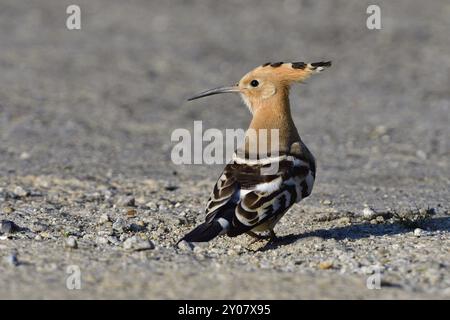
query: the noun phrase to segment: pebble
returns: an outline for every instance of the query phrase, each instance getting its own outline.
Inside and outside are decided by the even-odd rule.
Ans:
[[[28,192],[24,190],[21,186],[17,186],[14,190],[13,192],[16,196],[20,197],[24,197],[28,195]]]
[[[30,158],[30,154],[27,152],[22,152],[19,156],[20,159],[22,160],[26,160]]]
[[[325,261],[320,263],[319,262],[318,268],[319,266],[319,269],[323,270],[327,270],[332,268],[333,266],[333,262],[329,261]]]
[[[65,242],[65,247],[68,248],[72,249],[76,249],[78,248],[78,244],[75,238],[73,237],[68,237]]]
[[[414,231],[414,235],[417,237],[418,237],[422,236],[424,232],[423,231],[422,229],[418,228],[417,227]]]
[[[185,251],[193,251],[195,247],[193,244],[184,240],[182,240],[182,241],[178,243],[177,247],[182,250]]]
[[[365,207],[362,212],[362,215],[365,219],[370,220],[376,217],[377,215],[376,211],[369,207]]]
[[[3,213],[8,214],[10,214],[14,212],[15,211],[13,207],[7,206],[3,208]]]
[[[96,243],[99,244],[104,245],[108,244],[108,239],[104,237],[100,236],[99,235],[96,239]]]
[[[133,217],[137,215],[137,211],[134,209],[129,209],[131,210],[127,210],[126,215],[128,217]]]
[[[416,151],[416,155],[419,159],[426,160],[427,158],[427,153],[422,150],[420,150],[420,149]]]
[[[133,222],[130,226],[130,230],[134,232],[141,232],[147,229],[146,228],[144,225],[142,225],[138,224],[134,223]]]
[[[332,201],[328,199],[325,200],[324,201],[323,199],[322,204],[327,205],[331,205],[332,203]]]
[[[145,204],[145,206],[153,210],[157,210],[158,208],[157,204],[153,202],[149,202]]]
[[[348,217],[343,217],[339,219],[338,222],[338,223],[343,224],[347,224],[351,223],[351,219]]]
[[[20,228],[20,227],[16,225],[13,221],[7,220],[2,220],[0,223],[0,231],[5,234],[8,234],[13,233],[21,229]]]
[[[126,196],[119,198],[119,199],[116,204],[117,206],[128,207],[134,207],[135,205],[135,198],[132,196]]]
[[[13,266],[17,266],[21,263],[19,261],[16,253],[12,253],[6,257],[7,262],[11,265]]]
[[[138,236],[134,236],[124,241],[123,246],[124,249],[127,250],[136,251],[151,250],[155,248],[154,244],[149,240],[147,239],[142,239],[142,238]]]
[[[102,229],[104,230],[99,230],[97,233],[98,236],[112,236],[114,233],[112,229]]]
[[[108,236],[107,239],[109,242],[115,245],[119,245],[120,243],[120,242],[116,237],[112,236]]]
[[[126,225],[125,221],[121,218],[119,218],[113,223],[112,228],[115,230],[119,232],[123,232],[126,226]]]
[[[99,217],[98,224],[104,224],[111,221],[111,220],[108,214],[105,213],[103,214]]]
[[[199,246],[195,246],[193,249],[193,252],[196,254],[202,254],[204,251],[204,249]]]
[[[32,226],[31,228],[33,232],[38,233],[43,232],[47,230],[48,230],[49,226],[43,223],[39,222],[35,222]]]

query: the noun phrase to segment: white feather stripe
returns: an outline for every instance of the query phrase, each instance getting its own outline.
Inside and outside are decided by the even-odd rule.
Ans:
[[[265,165],[270,164],[276,162],[280,162],[284,160],[290,161],[293,162],[294,166],[305,166],[309,168],[309,164],[306,162],[293,156],[288,155],[284,155],[273,157],[269,157],[262,159],[251,159],[238,157],[236,153],[234,153],[232,159],[236,164],[257,165]]]
[[[220,233],[224,233],[229,230],[228,229],[230,224],[225,218],[220,218],[216,220],[218,221],[217,222],[221,225],[222,229],[222,232]]]
[[[210,204],[211,203],[208,203],[207,208],[207,212],[210,213],[208,212],[213,212],[224,205],[225,204],[227,199],[224,200],[220,202],[217,202],[213,207],[209,208]]]
[[[258,184],[255,187],[255,191],[272,193],[273,192],[279,189],[280,189],[281,185],[283,182],[282,177],[278,177],[270,182]]]
[[[275,216],[284,211],[292,205],[291,198],[291,193],[287,190],[285,190],[269,201],[264,202],[263,205],[256,209],[251,209],[246,206],[244,202],[241,202],[240,205],[244,210],[251,212],[257,212],[257,222],[250,223],[248,219],[239,214],[238,210],[234,211],[238,220],[246,226],[250,226],[258,224],[262,220],[269,214]],[[285,202],[281,204],[281,198],[285,195]],[[267,208],[272,206],[272,211],[268,212]]]

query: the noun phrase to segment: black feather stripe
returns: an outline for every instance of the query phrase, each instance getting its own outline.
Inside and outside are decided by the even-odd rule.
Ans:
[[[190,232],[183,237],[179,242],[180,242],[184,240],[188,242],[206,242],[211,240],[217,236],[223,231],[222,227],[218,221],[214,221],[211,223],[204,223],[198,226]]]
[[[332,63],[331,61],[325,61],[327,62],[321,61],[323,62],[319,62],[311,63],[311,66],[315,68],[320,67],[329,67],[333,64]]]
[[[306,65],[306,63],[302,62],[293,62],[292,64],[292,68],[297,69],[305,69]]]

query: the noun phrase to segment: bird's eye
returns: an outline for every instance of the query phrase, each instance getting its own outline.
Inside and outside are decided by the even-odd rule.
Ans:
[[[257,87],[259,84],[260,83],[256,80],[252,80],[250,83],[251,86],[253,87]]]

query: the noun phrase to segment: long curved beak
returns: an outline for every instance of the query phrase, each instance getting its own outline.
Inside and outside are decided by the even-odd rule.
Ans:
[[[238,86],[229,86],[225,87],[220,87],[204,91],[188,99],[188,101],[190,101],[208,96],[225,93],[235,93],[240,92],[240,91]]]

